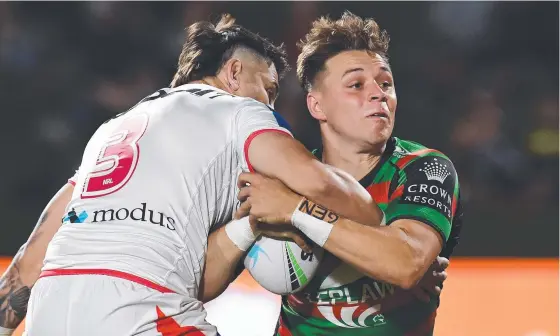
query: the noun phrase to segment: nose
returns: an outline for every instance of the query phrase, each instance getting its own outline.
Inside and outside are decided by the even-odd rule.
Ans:
[[[387,100],[387,95],[377,83],[375,83],[371,85],[371,87],[369,95],[369,100],[371,101],[375,101],[377,100],[381,102],[386,102]]]

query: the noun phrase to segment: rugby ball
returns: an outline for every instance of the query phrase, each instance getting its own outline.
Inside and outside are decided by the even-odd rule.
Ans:
[[[305,252],[295,243],[291,241],[277,239],[260,236],[249,251],[244,260],[245,267],[255,280],[258,283],[267,290],[278,295],[284,295],[297,292],[303,289],[312,279],[321,262],[324,252],[322,248],[317,246],[313,247],[313,252],[309,254]]]

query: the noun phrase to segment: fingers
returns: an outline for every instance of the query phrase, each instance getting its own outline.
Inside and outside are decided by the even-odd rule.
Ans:
[[[249,215],[250,213],[251,207],[250,200],[248,199],[240,205],[239,209],[235,212],[234,219],[239,219]]]
[[[257,181],[261,178],[262,178],[258,173],[254,173],[244,172],[239,175],[237,183],[238,188],[242,188],[248,185],[254,184]]]
[[[439,255],[436,259],[435,263],[436,265],[435,270],[439,271],[443,271],[448,268],[449,264],[450,263],[448,259],[440,256]]]
[[[428,295],[428,297],[433,296],[439,297],[441,293],[441,287],[435,285],[433,286],[428,287],[424,288],[421,288],[422,291]]]
[[[290,239],[296,243],[299,247],[307,253],[312,253],[312,248],[308,244],[305,239],[304,240],[301,236],[294,232],[286,232],[286,237]]]
[[[433,274],[433,282],[442,282],[446,280],[447,278],[447,273],[446,271],[438,272],[434,271]]]
[[[285,240],[291,240],[296,243],[299,247],[307,253],[312,253],[312,245],[311,241],[306,238],[303,234],[298,233],[293,226],[289,225],[272,225],[264,223],[259,223],[259,229],[262,235],[272,238],[280,239]]]
[[[245,202],[246,200],[250,195],[252,190],[250,186],[246,186],[241,188],[237,196],[237,199],[242,202]]]
[[[414,287],[416,288],[411,289],[411,293],[418,299],[421,301],[426,302],[430,302],[430,301],[433,296],[438,297],[441,295],[441,287],[436,285],[432,285],[427,287],[419,286]]]
[[[441,291],[442,291],[440,286],[436,286],[435,285],[434,290],[435,291],[431,292],[439,297],[441,295]]]

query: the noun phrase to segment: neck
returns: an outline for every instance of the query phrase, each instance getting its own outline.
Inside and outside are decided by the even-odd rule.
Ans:
[[[322,138],[323,147],[322,158],[323,162],[342,170],[352,175],[358,181],[367,175],[379,162],[385,148],[385,144],[378,150],[365,151],[358,149],[356,145],[348,142],[336,136],[332,136],[328,138],[323,135]]]
[[[228,91],[225,86],[222,82],[218,77],[204,77],[204,78],[200,80],[192,81],[191,84],[203,84],[212,86],[222,90],[228,92]]]

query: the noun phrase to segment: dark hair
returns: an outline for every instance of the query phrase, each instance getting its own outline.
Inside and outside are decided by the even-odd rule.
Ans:
[[[235,23],[235,19],[228,14],[224,14],[216,25],[209,22],[197,22],[187,28],[187,36],[178,63],[178,69],[171,83],[171,87],[175,87],[210,76],[215,76],[224,64],[238,48],[246,48],[265,60],[269,64],[274,63],[280,79],[288,69],[287,56],[283,45],[277,46],[265,38],[258,35]]]
[[[385,30],[381,30],[375,20],[371,19],[364,19],[346,11],[339,20],[334,21],[326,17],[322,17],[316,20],[312,23],[312,28],[298,44],[298,46],[301,50],[297,60],[297,76],[301,86],[307,91],[311,90],[313,84],[316,78],[317,74],[324,70],[325,63],[332,57],[344,51],[351,50],[362,50],[377,53],[388,62],[388,58],[389,36]]]

